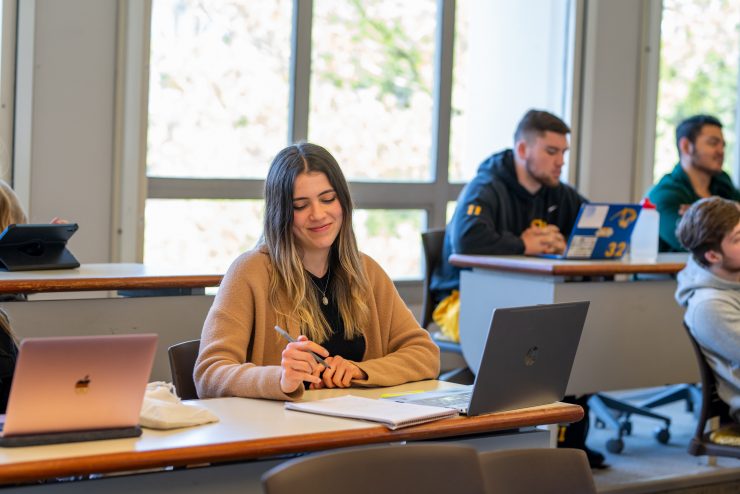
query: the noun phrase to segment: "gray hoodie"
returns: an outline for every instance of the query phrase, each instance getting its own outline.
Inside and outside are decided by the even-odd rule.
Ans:
[[[740,282],[732,282],[719,278],[700,265],[690,256],[686,266],[678,275],[678,287],[675,297],[680,305],[687,307],[684,319],[701,348],[717,379],[719,397],[730,406],[730,412],[736,421],[740,421]]]

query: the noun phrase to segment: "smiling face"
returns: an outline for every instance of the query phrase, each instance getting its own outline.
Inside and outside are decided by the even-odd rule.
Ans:
[[[296,177],[292,201],[293,207],[293,222],[292,231],[297,243],[305,254],[324,254],[328,257],[330,249],[341,229],[343,218],[343,210],[336,192],[323,172],[310,171],[301,173]]]

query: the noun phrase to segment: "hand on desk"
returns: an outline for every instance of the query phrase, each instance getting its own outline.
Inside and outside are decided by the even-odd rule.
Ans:
[[[322,376],[322,381],[316,384],[312,383],[308,389],[337,388],[346,388],[351,386],[351,381],[357,379],[359,380],[368,378],[366,374],[352,362],[338,355],[325,359],[330,366],[330,368],[324,370]]]
[[[544,227],[532,226],[527,229],[521,234],[521,238],[525,246],[525,255],[535,255],[544,253],[553,254],[562,253],[565,249],[566,243],[564,238],[556,225],[548,225]]]
[[[288,344],[282,353],[281,366],[282,369],[280,383],[281,390],[285,393],[290,393],[302,386],[304,381],[311,383],[311,386],[322,384],[321,373],[325,369],[323,365],[317,362],[311,351],[323,357],[328,357],[328,351],[316,343],[308,340],[306,336],[300,335],[296,341]]]

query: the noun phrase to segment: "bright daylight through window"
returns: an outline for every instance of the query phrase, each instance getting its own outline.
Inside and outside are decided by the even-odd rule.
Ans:
[[[730,174],[737,159],[736,125],[738,82],[738,61],[740,57],[740,3],[735,0],[663,0],[663,10],[661,30],[660,75],[656,132],[656,142],[653,174],[655,182],[671,170],[678,161],[675,139],[675,127],[683,119],[696,113],[708,113],[716,116],[723,122],[723,131],[726,142],[724,167]]]

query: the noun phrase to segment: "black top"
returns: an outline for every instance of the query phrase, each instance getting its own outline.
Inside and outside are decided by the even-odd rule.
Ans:
[[[17,357],[17,348],[12,338],[5,331],[0,330],[0,413],[5,414]]]
[[[339,312],[338,306],[334,297],[332,283],[327,277],[332,275],[330,271],[323,277],[319,278],[309,273],[313,282],[322,312],[328,323],[332,331],[330,338],[321,344],[329,352],[330,356],[339,355],[348,360],[356,362],[362,361],[364,356],[366,345],[363,335],[352,340],[345,339],[344,332],[344,324]],[[321,301],[323,296],[322,291],[323,287],[327,287],[325,294],[329,301],[328,305],[324,305]]]

